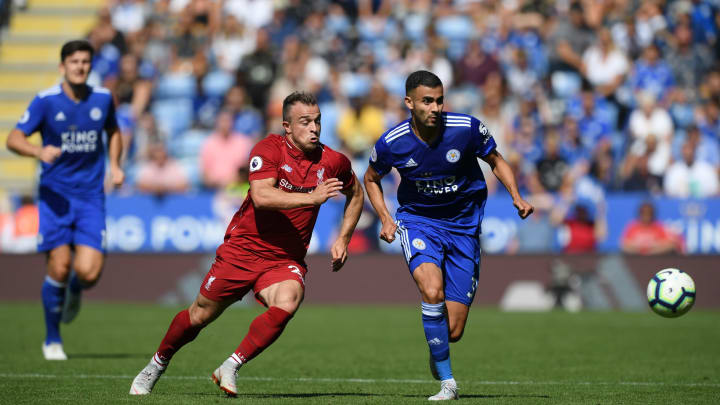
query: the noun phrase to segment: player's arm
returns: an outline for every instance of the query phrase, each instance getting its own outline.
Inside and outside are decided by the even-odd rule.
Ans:
[[[534,207],[523,199],[520,195],[514,175],[510,166],[496,149],[494,149],[481,158],[490,165],[494,174],[505,187],[512,197],[513,205],[517,208],[519,216],[524,219],[534,211]]]
[[[310,193],[286,192],[281,190],[276,187],[277,179],[273,177],[250,181],[250,195],[255,208],[265,210],[279,210],[321,205],[330,198],[337,196],[342,188],[342,182],[336,178],[332,178],[319,185]]]
[[[346,197],[343,219],[341,225],[338,237],[331,248],[332,262],[332,271],[338,271],[342,267],[347,259],[347,248],[358,221],[362,212],[364,197],[364,193],[358,179],[353,175],[354,180],[352,186],[347,189],[341,191]]]
[[[110,131],[107,131],[109,138],[109,145],[108,150],[110,165],[111,180],[114,187],[118,187],[121,186],[124,180],[124,173],[121,167],[122,152],[123,150],[122,136],[119,129],[117,127]]]
[[[364,176],[364,184],[368,197],[382,224],[380,235],[381,239],[389,243],[393,242],[395,238],[395,234],[397,227],[385,203],[381,180],[384,176],[379,174],[372,166],[369,166]]]
[[[61,154],[61,148],[51,145],[42,146],[38,145],[34,145],[28,141],[26,134],[19,129],[15,128],[10,133],[7,139],[6,144],[7,149],[16,153],[22,156],[33,157],[49,164],[53,163]]]

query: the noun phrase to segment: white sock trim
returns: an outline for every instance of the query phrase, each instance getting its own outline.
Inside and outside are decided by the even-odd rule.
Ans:
[[[421,306],[422,314],[428,316],[437,318],[444,316],[445,310],[445,304],[444,302],[436,304],[431,304],[422,302]]]
[[[48,275],[47,274],[45,278],[45,282],[46,282],[54,287],[59,288],[64,288],[66,287],[66,283],[64,283],[57,281],[53,279]]]
[[[227,359],[233,361],[239,365],[241,365],[243,364],[243,360],[236,354],[238,353],[234,353]]]
[[[168,362],[161,359],[157,353],[155,353],[153,357],[153,361],[161,368],[166,368],[168,364]]]

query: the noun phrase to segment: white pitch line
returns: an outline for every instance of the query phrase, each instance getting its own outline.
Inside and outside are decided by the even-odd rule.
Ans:
[[[720,387],[720,383],[676,383],[654,382],[612,382],[598,381],[594,382],[588,381],[583,382],[561,381],[467,381],[460,380],[461,384],[478,385],[583,385],[598,386],[611,385],[642,386],[698,387]],[[276,381],[299,382],[321,382],[375,384],[382,383],[420,384],[437,383],[433,380],[409,379],[374,379],[352,378],[313,378],[309,377],[291,378],[265,377],[247,377],[238,376],[237,381]],[[0,373],[0,378],[22,378],[55,379],[69,378],[76,379],[124,379],[131,380],[135,377],[130,375],[74,374],[65,375],[30,373]],[[210,376],[164,376],[163,379],[187,380],[210,380]]]

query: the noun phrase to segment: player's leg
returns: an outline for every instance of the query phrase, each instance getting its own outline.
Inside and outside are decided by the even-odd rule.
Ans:
[[[68,323],[75,319],[80,309],[81,295],[83,290],[90,288],[96,284],[100,277],[104,264],[105,257],[103,252],[87,245],[76,245],[72,269],[70,273],[62,315],[62,322]]]
[[[294,314],[298,309],[304,297],[304,278],[306,270],[302,264],[291,262],[290,263],[274,264],[274,267],[261,275],[255,285],[256,296],[268,309],[253,320],[250,325],[248,332],[235,351],[213,374],[213,380],[229,395],[233,396],[237,395],[236,374],[241,366],[258,355],[277,340]]]
[[[202,329],[217,318],[229,305],[236,301],[236,299],[227,299],[223,301],[214,301],[198,293],[197,299],[188,308],[177,313],[171,322],[166,334],[162,340],[158,349],[146,367],[133,380],[130,391],[130,395],[146,395],[150,393],[154,386],[166,369],[174,354],[184,346],[194,340]]]
[[[46,337],[42,347],[44,356],[46,360],[66,360],[67,357],[63,349],[59,328],[67,281],[70,270],[71,254],[71,248],[67,245],[61,245],[50,250],[47,254],[47,275],[43,283],[41,292],[46,328]]]
[[[104,205],[105,199],[103,194],[81,198],[70,198],[71,207],[74,217],[74,226],[73,241],[75,248],[75,256],[66,294],[65,305],[63,309],[62,322],[69,323],[76,317],[79,311],[82,291],[95,285],[99,279],[104,265],[105,251],[105,210]]]
[[[445,259],[445,301],[447,309],[451,342],[457,342],[462,338],[468,317],[470,307],[475,295],[479,278],[480,258],[479,238],[473,235],[451,234],[446,238],[450,241]]]
[[[177,313],[171,322],[166,333],[157,350],[148,364],[133,380],[130,391],[130,395],[145,395],[149,394],[160,377],[164,372],[175,353],[188,343],[194,340],[202,329],[217,318],[229,305],[241,298],[250,288],[249,282],[244,282],[227,278],[237,274],[242,275],[240,270],[223,261],[218,257],[205,277],[195,301],[188,308]]]
[[[47,253],[47,275],[42,286],[42,300],[44,311],[47,334],[42,347],[45,358],[49,360],[63,360],[67,359],[62,347],[62,341],[59,330],[59,326],[71,261],[71,251],[72,237],[71,226],[73,218],[69,200],[62,195],[45,186],[40,186],[38,202],[39,223],[38,242],[38,251]]]
[[[446,299],[445,304],[446,304],[449,330],[449,341],[452,343],[457,342],[462,338],[469,313],[470,308],[468,305],[448,299]]]
[[[441,267],[444,255],[443,238],[441,232],[428,226],[416,224],[400,223],[399,230],[401,242],[405,253],[405,257],[423,301],[421,306],[423,326],[430,353],[430,369],[433,377],[441,381],[441,392],[428,399],[457,399],[457,385],[452,374],[449,345],[449,333],[445,302],[444,273]]]

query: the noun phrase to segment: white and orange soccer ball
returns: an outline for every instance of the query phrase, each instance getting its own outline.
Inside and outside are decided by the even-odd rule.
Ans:
[[[695,301],[696,291],[694,281],[687,272],[674,268],[667,268],[658,272],[650,281],[647,288],[647,295],[650,308],[656,313],[664,317],[672,318],[681,316],[689,311],[693,306]]]

